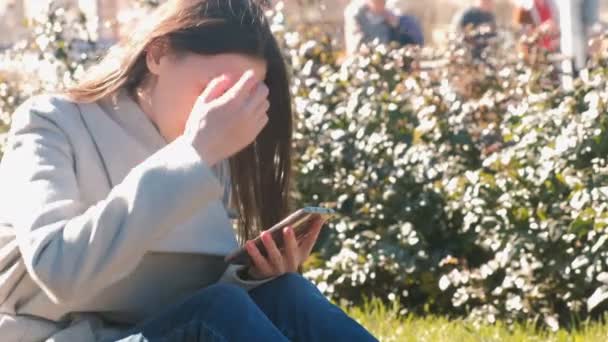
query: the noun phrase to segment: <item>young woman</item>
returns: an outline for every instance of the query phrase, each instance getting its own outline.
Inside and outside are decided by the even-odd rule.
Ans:
[[[287,249],[281,253],[268,234],[261,233],[269,256],[264,258],[252,243],[245,244],[254,264],[250,267],[226,267],[222,257],[238,246],[237,239],[247,242],[288,214],[292,123],[288,79],[283,59],[260,6],[252,0],[173,0],[163,5],[141,30],[117,47],[76,87],[61,96],[39,96],[22,105],[15,114],[4,159],[1,164],[0,229],[0,335],[5,342],[62,341],[303,341],[334,340],[363,341],[375,338],[322,296],[315,286],[294,272],[308,256],[324,222],[316,222],[308,239],[298,244],[290,227],[283,231]],[[238,212],[238,230],[235,234],[226,209]]]

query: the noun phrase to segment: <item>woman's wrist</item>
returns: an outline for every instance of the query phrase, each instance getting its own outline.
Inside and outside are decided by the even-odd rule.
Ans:
[[[211,167],[215,165],[218,161],[213,152],[212,149],[207,148],[206,144],[200,142],[197,138],[196,134],[188,134],[185,139],[188,140],[201,159],[204,163]]]

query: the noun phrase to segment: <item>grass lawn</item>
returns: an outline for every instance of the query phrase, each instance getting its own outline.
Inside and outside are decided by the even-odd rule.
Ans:
[[[504,342],[535,341],[550,342],[557,341],[572,342],[585,341],[596,342],[608,341],[608,324],[591,323],[578,331],[570,332],[563,330],[554,333],[543,331],[539,331],[530,326],[518,325],[511,329],[502,324],[477,326],[469,322],[458,320],[449,320],[439,317],[429,317],[425,318],[413,317],[399,317],[397,308],[388,308],[377,301],[373,301],[362,308],[347,309],[348,314],[361,323],[382,341],[397,341],[401,342],[416,341],[454,341],[458,342],[481,341],[485,342],[496,341]]]

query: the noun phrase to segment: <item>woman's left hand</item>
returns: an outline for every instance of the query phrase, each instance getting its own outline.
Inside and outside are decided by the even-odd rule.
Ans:
[[[245,245],[246,250],[251,258],[253,263],[248,269],[248,275],[254,279],[262,279],[279,276],[285,273],[297,272],[299,267],[309,256],[321,230],[325,220],[321,219],[316,219],[312,224],[309,234],[302,239],[298,245],[294,231],[290,226],[283,229],[284,247],[282,251],[277,247],[270,233],[266,231],[262,232],[261,239],[267,252],[267,257],[263,256],[252,241],[248,241]]]

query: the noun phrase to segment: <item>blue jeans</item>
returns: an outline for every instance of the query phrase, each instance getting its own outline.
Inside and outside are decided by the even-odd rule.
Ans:
[[[313,284],[298,274],[286,274],[249,292],[235,285],[229,284],[216,284],[201,290],[185,301],[129,331],[120,342],[127,342],[186,341],[190,342],[211,341],[377,341],[370,333],[325,298]]]

